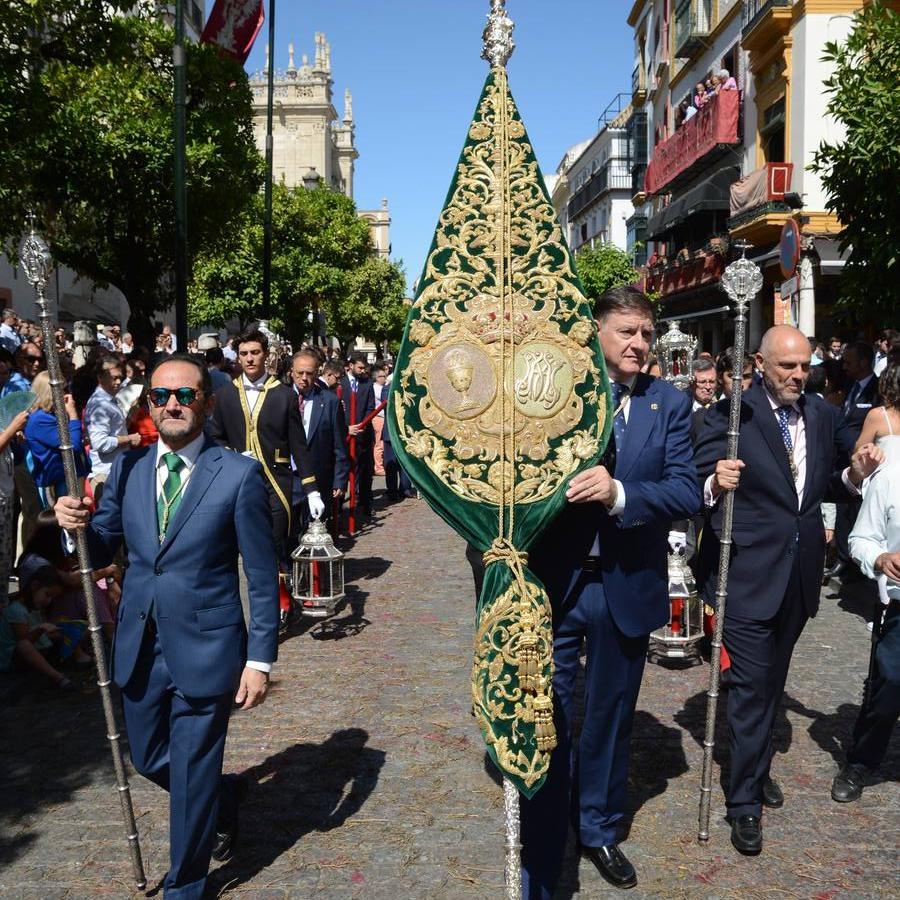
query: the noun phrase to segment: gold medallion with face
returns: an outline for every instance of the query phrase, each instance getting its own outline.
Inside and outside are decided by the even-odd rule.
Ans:
[[[447,346],[437,353],[429,367],[427,379],[433,400],[445,414],[452,418],[465,420],[479,416],[493,401],[496,391],[496,380],[490,359],[485,352],[473,344],[465,343],[455,343]]]

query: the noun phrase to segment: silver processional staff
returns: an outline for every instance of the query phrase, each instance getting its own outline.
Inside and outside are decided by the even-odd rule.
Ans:
[[[146,885],[138,835],[112,698],[104,644],[93,593],[93,576],[86,536],[82,529],[75,534],[81,584],[87,611],[98,684],[101,695],[107,733],[112,755],[121,807],[136,886],[142,891]],[[54,324],[45,290],[52,267],[52,258],[47,245],[34,229],[34,216],[29,215],[30,229],[21,246],[20,257],[27,279],[36,291],[36,300],[43,338],[54,410],[57,422],[59,441],[68,495],[80,498],[83,494],[77,473],[67,414],[65,410],[63,385],[54,333]]]

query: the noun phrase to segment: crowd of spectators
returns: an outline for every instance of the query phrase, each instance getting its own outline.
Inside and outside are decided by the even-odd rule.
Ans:
[[[6,308],[0,324],[0,401],[16,392],[30,392],[31,407],[15,414],[0,432],[0,672],[19,670],[66,691],[78,690],[77,670],[91,667],[85,609],[76,559],[67,553],[51,507],[67,490],[41,328]],[[336,437],[329,445],[311,435],[310,447],[315,443],[317,476],[327,470],[332,504],[325,510],[335,530],[347,524],[348,491],[352,488],[357,526],[372,516],[372,480],[375,473],[387,477],[387,503],[413,496],[412,487],[385,441],[383,400],[387,399],[393,366],[386,359],[371,363],[358,351],[344,361],[337,350],[306,346],[295,352],[284,341],[269,340],[266,373],[294,388],[302,414],[304,401],[319,391],[335,394],[341,411],[335,418]],[[78,473],[86,493],[98,503],[115,458],[128,450],[154,443],[159,439],[148,411],[148,377],[155,363],[178,350],[171,327],[163,326],[151,347],[139,345],[117,325],[101,325],[88,334],[57,329],[54,336],[66,389],[65,410]],[[241,376],[235,337],[222,342],[213,334],[188,342],[187,352],[203,358],[215,392]],[[105,639],[112,639],[122,573],[119,565],[94,571],[96,604]],[[303,427],[311,426],[308,411]]]
[[[723,68],[714,72],[710,72],[705,79],[697,82],[692,93],[685,96],[676,108],[675,115],[675,128],[679,127],[688,121],[722,91],[738,91],[737,82],[727,69]]]

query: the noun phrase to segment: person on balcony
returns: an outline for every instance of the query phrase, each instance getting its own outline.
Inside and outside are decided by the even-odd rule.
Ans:
[[[696,84],[693,102],[694,107],[699,111],[707,103],[710,98],[707,92],[705,82],[701,81]]]
[[[738,90],[735,78],[731,76],[728,69],[723,68],[718,71],[719,91],[725,91]]]

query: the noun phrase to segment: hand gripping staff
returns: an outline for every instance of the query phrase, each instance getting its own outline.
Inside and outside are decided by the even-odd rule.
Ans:
[[[565,490],[571,477],[600,458],[611,429],[608,381],[594,321],[507,81],[506,64],[513,50],[512,25],[501,0],[492,0],[483,39],[483,56],[490,65],[409,314],[390,393],[386,423],[399,463],[431,507],[484,556],[485,578],[477,608],[471,677],[472,708],[491,759],[502,774],[504,787],[506,897],[517,900],[521,893],[519,793],[531,798],[545,784],[556,739],[553,710],[552,616],[548,592],[528,567],[527,551],[566,503]]]
[[[716,714],[720,677],[720,659],[727,595],[727,586],[731,554],[734,490],[724,491],[722,528],[716,597],[716,625],[711,646],[710,669],[700,800],[698,841],[705,842],[709,837],[710,806]],[[735,305],[735,331],[733,355],[732,389],[727,437],[727,460],[737,460],[739,438],[743,364],[747,341],[746,327],[749,304],[762,287],[762,273],[757,265],[743,257],[728,265],[723,275],[721,285]],[[741,248],[745,254],[747,244]]]
[[[146,885],[138,835],[110,689],[110,682],[101,628],[94,600],[92,571],[85,532],[80,529],[75,535],[82,589],[88,614],[89,626],[108,739],[110,744],[118,791],[135,882],[138,889],[143,890]],[[34,288],[46,355],[56,421],[68,495],[80,498],[83,494],[77,472],[64,401],[64,393],[55,339],[53,318],[45,292],[47,281],[52,268],[52,259],[47,245],[34,229],[33,215],[29,232],[21,246],[21,261],[28,281]]]

